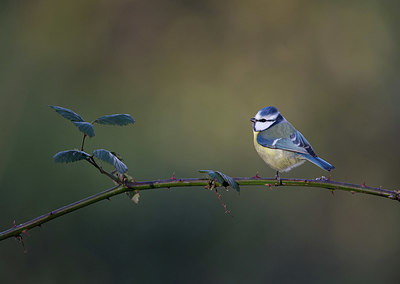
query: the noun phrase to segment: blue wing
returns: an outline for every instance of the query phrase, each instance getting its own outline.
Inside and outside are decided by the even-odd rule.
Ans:
[[[283,138],[275,137],[267,132],[269,131],[264,131],[260,132],[257,136],[257,142],[261,145],[268,148],[285,150],[288,151],[295,152],[312,156],[312,157],[316,157],[316,155],[308,141],[304,137],[301,133],[296,130],[287,138]]]
[[[313,163],[318,166],[327,171],[331,171],[331,170],[335,169],[335,167],[329,163],[322,159],[318,157],[313,157],[309,155],[303,154],[299,154],[309,161]]]
[[[257,138],[257,142],[261,145],[268,148],[284,150],[294,152],[299,154],[300,156],[327,171],[335,169],[335,167],[317,156],[313,150],[310,144],[304,137],[301,133],[297,131],[294,127],[287,123],[280,126],[280,127],[268,129],[264,131],[258,133]]]

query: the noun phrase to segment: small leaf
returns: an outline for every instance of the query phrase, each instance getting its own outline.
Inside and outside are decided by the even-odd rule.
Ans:
[[[80,116],[71,110],[64,108],[56,106],[48,106],[52,108],[58,113],[65,118],[73,122],[82,122],[84,121],[81,116]]]
[[[132,201],[136,204],[140,203],[139,202],[140,195],[138,190],[136,193],[135,191],[135,193],[131,198]]]
[[[225,183],[224,182],[224,180],[222,176],[216,172],[211,170],[201,170],[198,172],[205,173],[212,179],[216,181],[221,184]]]
[[[94,128],[92,124],[88,122],[73,122],[75,126],[77,126],[80,131],[85,134],[91,137],[95,136],[95,133]]]
[[[95,120],[93,123],[97,123],[105,125],[116,125],[123,126],[128,124],[132,124],[135,122],[133,118],[128,114],[111,114],[113,115],[109,115],[103,116]]]
[[[109,151],[104,149],[98,149],[93,152],[93,154],[94,156],[114,166],[118,172],[123,174],[124,173],[128,171],[128,169],[126,165],[122,162],[114,155]]]
[[[136,191],[130,191],[126,192],[126,193],[131,200],[136,204],[140,203],[139,202],[140,194],[139,195],[139,190],[134,190]]]
[[[240,192],[240,188],[238,183],[232,178],[228,176],[221,172],[217,171],[215,172],[219,174],[220,174],[225,181],[233,188],[238,192]]]
[[[207,173],[211,178],[219,183],[223,186],[228,186],[228,185],[235,189],[236,191],[240,192],[240,188],[237,182],[232,178],[219,171],[205,170],[200,170],[199,172],[203,173]]]
[[[68,150],[60,152],[56,153],[53,158],[55,162],[60,163],[66,163],[73,162],[86,159],[90,157],[90,155],[85,152],[77,150]]]

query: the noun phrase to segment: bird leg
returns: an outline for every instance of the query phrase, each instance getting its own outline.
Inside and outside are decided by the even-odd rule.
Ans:
[[[279,183],[279,185],[282,185],[282,183],[281,179],[279,175],[279,171],[277,171],[276,174],[275,179],[277,179]]]

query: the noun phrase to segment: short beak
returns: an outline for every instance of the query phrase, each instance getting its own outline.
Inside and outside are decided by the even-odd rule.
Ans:
[[[256,122],[256,119],[254,117],[249,120],[254,123]]]

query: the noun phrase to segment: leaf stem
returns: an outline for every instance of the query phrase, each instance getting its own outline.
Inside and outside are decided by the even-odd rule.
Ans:
[[[111,179],[116,183],[120,185],[123,185],[123,181],[119,180],[117,177],[110,173],[109,173],[102,168],[102,167],[97,164],[93,157],[94,156],[92,156],[87,159],[86,160],[100,171],[100,173],[101,173],[107,176]]]
[[[84,134],[83,137],[81,148],[81,151],[84,151],[84,146],[85,140],[87,136],[88,135]]]

